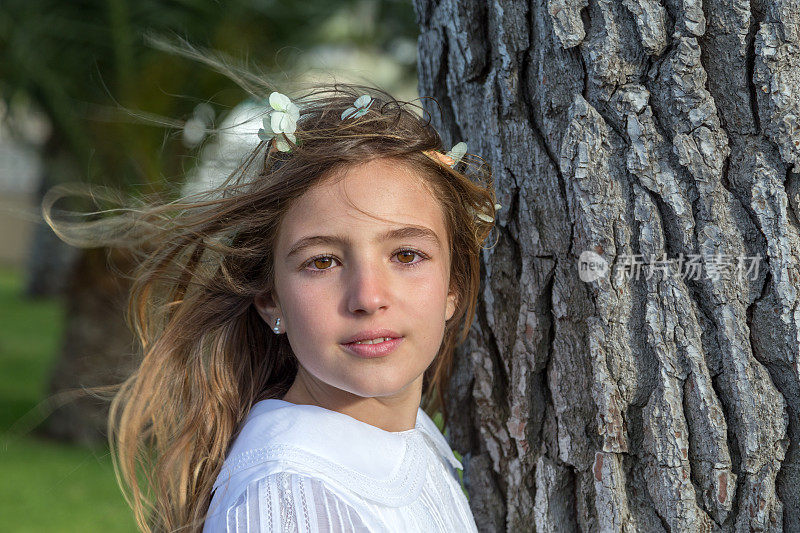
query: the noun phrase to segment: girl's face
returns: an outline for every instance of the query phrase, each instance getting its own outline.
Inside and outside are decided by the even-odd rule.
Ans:
[[[316,394],[343,400],[350,394],[362,397],[403,397],[421,392],[423,373],[433,360],[441,345],[445,323],[455,312],[455,295],[448,294],[450,261],[444,216],[438,203],[411,169],[400,162],[387,159],[377,159],[368,163],[348,168],[341,179],[328,179],[308,191],[294,204],[281,223],[275,250],[275,292],[258,295],[254,304],[272,329],[278,316],[299,363],[310,376]],[[362,333],[381,329],[392,330],[400,339],[390,353],[377,357],[361,357],[347,346],[348,341]]]

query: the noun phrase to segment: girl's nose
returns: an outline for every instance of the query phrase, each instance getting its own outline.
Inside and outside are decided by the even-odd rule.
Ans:
[[[379,265],[367,264],[358,267],[352,271],[348,283],[348,308],[351,313],[364,313],[371,314],[388,305],[389,301],[390,288],[387,284],[388,278],[385,271]]]

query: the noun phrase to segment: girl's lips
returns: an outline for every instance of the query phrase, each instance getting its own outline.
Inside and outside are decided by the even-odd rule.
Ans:
[[[402,337],[389,339],[377,344],[364,344],[350,343],[342,344],[345,348],[357,356],[364,358],[372,358],[385,356],[394,351],[401,343],[405,339]]]

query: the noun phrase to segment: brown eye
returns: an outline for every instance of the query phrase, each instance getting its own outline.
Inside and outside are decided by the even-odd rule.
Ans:
[[[398,252],[398,257],[401,257],[405,255],[409,260],[410,261],[405,261],[401,259],[402,264],[403,263],[409,263],[413,261],[414,257],[416,254],[416,252],[410,251],[400,251],[402,252]]]
[[[313,260],[314,267],[321,269],[326,269],[329,265],[330,267],[331,258],[327,257],[323,257]]]

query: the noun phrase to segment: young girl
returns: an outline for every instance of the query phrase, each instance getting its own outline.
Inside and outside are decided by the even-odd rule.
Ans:
[[[110,443],[123,490],[143,531],[183,530],[213,532],[476,531],[476,526],[457,476],[462,467],[429,415],[440,411],[447,422],[444,400],[456,345],[465,339],[473,318],[479,286],[479,254],[492,226],[497,203],[486,167],[467,163],[462,142],[445,155],[435,128],[385,92],[369,87],[338,84],[291,97],[274,91],[264,103],[263,129],[252,133],[253,149],[240,168],[216,189],[175,202],[138,207],[114,222],[102,222],[117,232],[104,242],[120,245],[119,235],[147,250],[134,276],[128,319],[141,341],[143,356],[139,369],[121,386],[110,407]],[[71,240],[70,228],[53,221],[50,210],[62,191],[54,190],[45,200],[45,218],[64,239]]]

